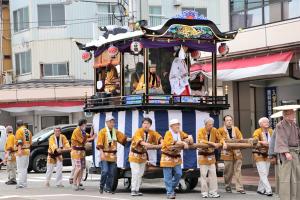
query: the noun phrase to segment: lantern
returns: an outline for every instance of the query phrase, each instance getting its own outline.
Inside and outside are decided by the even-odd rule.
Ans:
[[[91,52],[84,52],[82,55],[82,60],[83,58],[84,62],[89,62],[87,61],[91,60],[92,56]]]
[[[196,60],[200,58],[201,54],[201,52],[199,51],[192,51],[191,53],[191,57]]]
[[[229,47],[225,44],[227,43],[221,43],[221,44],[218,49],[218,50],[222,57],[223,56],[224,56],[228,54],[229,52]]]
[[[130,50],[135,54],[139,54],[140,50],[141,51],[143,47],[141,43],[137,41],[133,41],[130,45]]]
[[[111,58],[115,58],[116,56],[119,52],[118,48],[113,45],[111,45],[107,50],[109,55]]]

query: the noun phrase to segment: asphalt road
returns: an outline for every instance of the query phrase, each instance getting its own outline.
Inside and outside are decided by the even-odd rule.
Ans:
[[[28,177],[28,188],[24,189],[16,189],[15,186],[9,186],[5,185],[6,178],[6,174],[5,170],[0,170],[0,199],[13,200],[80,200],[107,199],[118,200],[141,199],[149,200],[160,199],[166,199],[164,186],[162,179],[148,180],[144,180],[141,191],[145,195],[142,197],[131,197],[129,192],[124,189],[122,178],[119,182],[119,185],[116,194],[99,194],[98,190],[99,184],[99,175],[90,175],[87,181],[83,182],[85,189],[84,191],[73,191],[68,182],[69,172],[64,172],[63,180],[64,188],[56,188],[53,181],[50,188],[45,187],[45,174],[40,174],[30,173]],[[235,193],[229,194],[225,193],[224,188],[220,188],[221,199],[228,200],[254,200],[252,199],[259,200],[279,200],[275,197],[268,197],[256,194],[256,192],[247,191],[247,195],[243,195]],[[199,183],[195,190],[189,193],[178,193],[176,199],[180,199],[197,200],[201,199]]]

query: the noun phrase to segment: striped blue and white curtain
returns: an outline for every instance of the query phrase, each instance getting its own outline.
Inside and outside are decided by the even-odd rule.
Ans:
[[[141,126],[141,122],[144,117],[150,117],[153,121],[151,129],[155,130],[164,136],[166,131],[170,129],[168,125],[170,119],[178,119],[181,123],[181,127],[183,131],[193,136],[195,143],[196,139],[197,132],[200,128],[204,126],[204,119],[210,116],[208,112],[195,111],[167,110],[165,111],[151,111],[148,113],[142,111],[134,110],[136,111],[129,110],[131,111],[119,111],[113,112],[99,113],[95,114],[93,120],[93,124],[95,132],[100,132],[98,131],[105,127],[105,121],[106,115],[113,115],[116,120],[116,124],[115,127],[129,137],[133,137],[136,130]],[[130,148],[130,143],[126,143],[125,147],[119,144],[118,143],[117,160],[117,166],[120,168],[129,168],[128,156]],[[197,155],[196,150],[185,150],[182,152],[183,160],[182,168],[187,169],[194,168],[198,168]],[[147,152],[149,156],[149,161],[153,164],[159,166],[160,158],[160,150],[151,150]],[[96,145],[94,145],[94,162],[96,167],[100,166],[99,165],[100,159],[99,151],[96,149]]]

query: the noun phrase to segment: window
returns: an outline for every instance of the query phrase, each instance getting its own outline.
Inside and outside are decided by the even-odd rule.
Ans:
[[[231,15],[230,13],[231,25],[231,29],[236,30],[239,28],[246,28],[268,23],[276,22],[297,17],[300,17],[300,0],[230,0],[230,7]]]
[[[300,0],[288,0],[290,1],[285,1],[283,4],[284,15],[284,19],[289,19],[293,18],[298,17],[300,16]]]
[[[65,12],[64,5],[62,4],[47,4],[43,5],[38,5],[38,26],[42,27],[45,26],[56,26],[65,25]]]
[[[149,6],[149,16],[150,24],[149,24],[151,27],[161,25],[162,23],[162,10],[160,6]]]
[[[116,25],[122,25],[120,21],[119,20],[121,15],[120,12],[119,8],[117,4],[107,3],[100,3],[102,4],[98,4],[98,22],[99,26]],[[117,20],[115,16],[114,18],[114,15],[117,16],[118,19]]]
[[[26,8],[23,8],[13,11],[13,16],[14,28],[14,32],[18,32],[24,30],[29,29],[29,20],[28,7],[24,7]]]
[[[60,63],[56,64],[41,64],[41,69],[42,73],[41,73],[43,77],[61,76],[68,76],[69,74],[68,63]]]
[[[182,11],[189,10],[193,10],[199,13],[197,14],[199,15],[204,15],[202,16],[207,17],[207,8],[192,8],[184,7],[183,6]]]
[[[20,75],[28,73],[32,72],[31,71],[31,51],[29,50],[30,51],[15,54],[15,59],[16,71],[16,75]]]
[[[69,116],[42,116],[41,119],[41,128],[44,129],[48,127],[57,125],[62,124],[69,124]]]

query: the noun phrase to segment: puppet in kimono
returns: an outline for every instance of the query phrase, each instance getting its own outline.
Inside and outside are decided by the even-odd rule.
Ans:
[[[189,73],[187,68],[187,64],[185,62],[185,52],[187,49],[187,47],[181,47],[178,53],[178,55],[173,61],[171,68],[169,77],[171,88],[171,93],[175,95],[190,95],[191,93],[191,91],[189,81]]]

